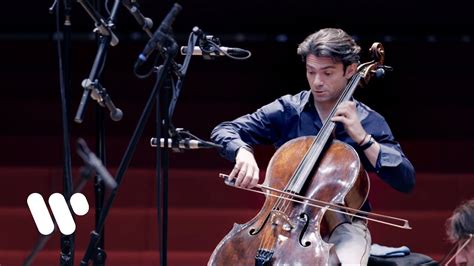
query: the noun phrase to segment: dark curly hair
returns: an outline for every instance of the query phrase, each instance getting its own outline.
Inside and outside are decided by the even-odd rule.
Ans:
[[[332,58],[338,62],[342,62],[345,67],[353,63],[359,63],[359,53],[361,48],[357,45],[353,38],[344,31],[340,29],[332,28],[324,28],[310,35],[298,46],[297,53],[302,56],[304,62],[307,56],[311,54],[318,56],[327,56]]]

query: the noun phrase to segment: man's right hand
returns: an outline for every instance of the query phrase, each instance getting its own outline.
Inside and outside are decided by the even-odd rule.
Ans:
[[[245,188],[251,188],[257,185],[259,180],[259,169],[254,156],[253,153],[245,148],[239,148],[236,158],[236,163],[234,167],[229,176],[232,179],[236,178],[235,186]]]

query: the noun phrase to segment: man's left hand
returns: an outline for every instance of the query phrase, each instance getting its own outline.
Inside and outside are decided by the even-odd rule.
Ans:
[[[356,107],[356,103],[351,101],[345,101],[340,104],[336,110],[334,117],[331,120],[334,122],[341,122],[344,126],[345,129],[348,134],[356,143],[360,143],[363,141],[367,134],[361,124],[360,120],[358,116]]]

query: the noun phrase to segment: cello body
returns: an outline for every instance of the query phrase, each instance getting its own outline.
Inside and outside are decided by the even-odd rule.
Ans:
[[[319,208],[305,204],[305,202],[295,202],[268,195],[271,191],[265,191],[267,195],[263,207],[256,216],[245,224],[234,224],[233,228],[221,241],[217,246],[211,256],[208,265],[329,265],[333,245],[326,242],[322,239],[329,236],[333,229],[343,222],[351,222],[347,215],[329,211],[323,206]],[[327,144],[324,152],[315,165],[300,191],[295,193],[310,198],[358,209],[362,206],[367,197],[369,189],[369,180],[356,152],[351,146],[334,139]],[[267,168],[264,185],[274,188],[294,193],[288,185],[315,139],[314,135],[292,139],[279,148],[273,156]]]

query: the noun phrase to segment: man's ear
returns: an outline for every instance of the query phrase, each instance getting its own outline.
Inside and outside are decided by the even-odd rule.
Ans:
[[[354,63],[346,67],[345,76],[348,80],[350,78],[356,73],[357,69],[357,65],[358,64]]]

